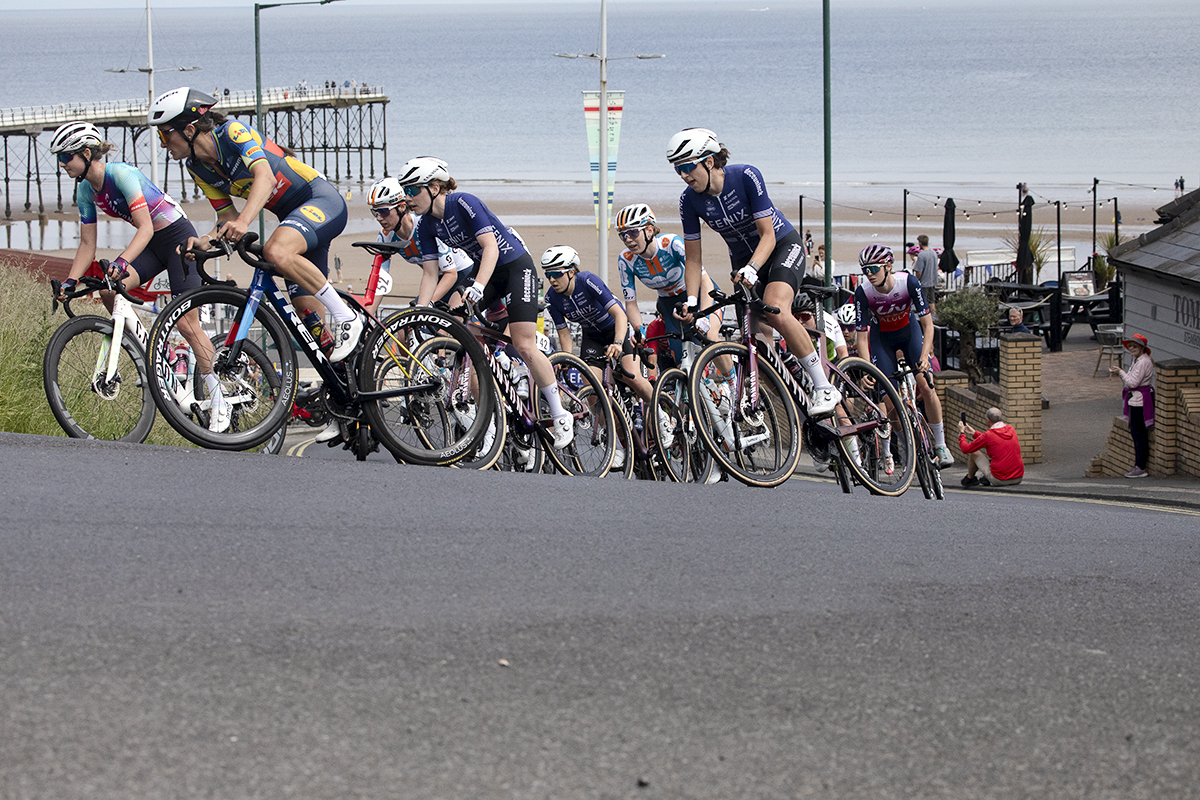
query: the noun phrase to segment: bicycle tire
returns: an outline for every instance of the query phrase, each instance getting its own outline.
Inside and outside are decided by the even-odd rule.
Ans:
[[[500,471],[536,474],[544,471],[548,461],[545,454],[545,445],[541,437],[535,432],[523,433],[516,428],[514,417],[506,412],[507,423],[504,447],[493,469]]]
[[[557,470],[567,475],[597,477],[603,477],[609,471],[615,448],[615,427],[611,403],[605,402],[590,403],[588,397],[607,397],[599,380],[582,360],[571,354],[557,352],[548,356],[556,378],[563,409],[572,414],[575,436],[571,443],[561,449],[554,448],[549,426],[551,419],[548,404],[538,391],[538,435],[542,437],[547,455]]]
[[[633,436],[632,423],[617,399],[610,397],[610,403],[613,409],[614,431],[614,443],[625,450],[625,460],[620,468],[612,467],[608,473],[609,477],[615,475],[630,481],[633,477],[637,460]]]
[[[651,404],[656,413],[649,415],[659,461],[668,478],[674,482],[690,482],[707,480],[708,475],[699,476],[692,463],[698,459],[707,460],[711,471],[711,458],[699,437],[691,407],[687,373],[677,367],[663,371],[655,383]],[[659,410],[673,426],[671,430],[663,430]]]
[[[277,455],[281,452],[286,438],[287,428],[286,422],[257,452],[263,454]]]
[[[360,390],[364,392],[413,387],[420,391],[388,399],[364,401],[363,409],[378,440],[398,458],[412,465],[447,466],[470,456],[480,444],[491,420],[496,399],[493,380],[478,380],[475,392],[475,415],[468,427],[452,423],[448,407],[452,376],[472,372],[483,377],[490,374],[482,347],[463,325],[448,315],[431,308],[416,308],[394,314],[370,332],[364,344],[359,378]],[[432,371],[415,356],[426,341],[443,336],[453,339],[458,348],[448,355],[457,361]]]
[[[47,345],[43,360],[43,380],[46,397],[54,417],[69,437],[143,443],[153,426],[156,412],[151,387],[146,379],[148,365],[140,344],[127,332],[122,338],[116,378],[111,387],[94,386],[97,362],[106,337],[110,344],[114,321],[95,315],[81,315],[69,319],[54,332]],[[123,391],[122,382],[136,376],[134,391]]]
[[[231,326],[238,324],[248,299],[246,291],[226,286],[204,286],[178,296],[160,313],[150,330],[148,352],[150,381],[158,410],[176,431],[191,442],[210,449],[237,451],[249,450],[266,442],[288,421],[298,385],[296,358],[291,337],[273,310],[264,303],[256,311],[251,327],[243,341],[239,359],[235,363],[228,361],[228,350],[223,343]],[[173,378],[167,379],[172,368],[169,360],[174,342],[184,339],[178,324],[185,313],[199,309],[202,326],[208,331],[215,327],[216,333],[210,335],[215,345],[213,369],[221,383],[223,396],[233,404],[231,424],[225,432],[208,431],[202,404],[207,388],[203,380],[193,382],[193,402],[185,410],[172,394]]]
[[[934,500],[945,500],[944,486],[941,476],[941,467],[934,448],[927,446],[927,470]],[[933,443],[933,433],[930,425],[923,415],[918,417],[922,430],[921,438],[926,443]]]
[[[493,408],[492,417],[477,447],[457,464],[460,468],[482,470],[491,469],[500,459],[507,441],[506,415],[501,403],[497,402]],[[450,370],[465,369],[468,362],[462,357],[461,344],[458,340],[448,336],[438,336],[421,343],[414,352],[414,356],[428,367]],[[447,424],[465,430],[474,419],[478,407],[469,391],[460,399],[456,399],[455,384],[461,379],[469,382],[470,374],[448,374],[448,379],[444,385],[445,393],[441,401],[446,413]],[[447,351],[454,354],[447,363],[444,357]],[[475,373],[476,376],[483,374],[486,381],[491,373]],[[499,391],[493,382],[494,394],[498,397]]]
[[[924,438],[923,431],[915,432],[914,442],[916,453],[915,474],[926,500],[933,499],[933,489],[929,471],[929,458]],[[922,420],[917,420],[919,426]]]
[[[852,436],[839,437],[837,444],[845,465],[851,470],[856,480],[874,494],[885,496],[899,496],[910,487],[915,471],[915,449],[913,429],[899,394],[891,382],[872,363],[857,357],[848,357],[837,362],[838,372],[832,372],[831,379],[844,397],[839,405],[836,420],[847,419],[851,425],[863,424],[863,429]],[[888,439],[895,463],[893,475],[886,475],[883,459],[876,449],[880,441],[876,434],[881,429],[878,425],[886,422],[882,429],[889,431]],[[857,439],[861,463],[850,457],[851,449],[848,443],[849,438]],[[879,406],[887,401],[895,411],[897,418],[889,420]],[[842,376],[849,382],[860,388],[861,392],[845,385]],[[873,385],[865,384],[863,378],[872,378]]]
[[[726,472],[748,486],[776,487],[793,475],[800,455],[800,435],[797,409],[781,378],[765,359],[758,359],[759,391],[759,408],[747,415],[742,407],[744,396],[741,390],[748,371],[748,350],[743,344],[732,342],[719,342],[708,346],[697,356],[688,380],[693,412],[697,418],[697,430],[707,450]],[[733,361],[735,378],[727,393],[713,377],[717,372],[713,360],[728,355]]]

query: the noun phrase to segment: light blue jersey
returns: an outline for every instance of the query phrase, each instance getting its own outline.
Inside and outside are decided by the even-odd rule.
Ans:
[[[679,296],[686,293],[684,240],[675,234],[661,234],[655,237],[656,250],[653,256],[636,255],[627,249],[620,254],[618,262],[620,280],[624,301],[629,302],[637,300],[635,278],[649,288],[657,290],[660,297]]]

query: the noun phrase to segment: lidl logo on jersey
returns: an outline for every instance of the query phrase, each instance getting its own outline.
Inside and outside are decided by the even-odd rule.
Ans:
[[[229,131],[231,140],[236,144],[242,144],[252,141],[253,137],[249,129],[242,125],[237,123],[230,125]]]
[[[319,208],[313,205],[304,205],[299,210],[304,216],[310,220],[318,224],[324,223],[326,219],[325,213]]]

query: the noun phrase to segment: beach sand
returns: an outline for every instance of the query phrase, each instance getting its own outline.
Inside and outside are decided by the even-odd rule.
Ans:
[[[484,182],[474,185],[464,182],[460,189],[477,194],[501,220],[520,232],[536,262],[551,245],[567,244],[579,251],[584,269],[597,272],[598,243],[590,186],[580,183],[555,184]],[[895,187],[866,187],[837,194],[833,211],[833,256],[839,272],[853,265],[860,249],[870,243],[884,243],[898,250],[903,240],[903,190]],[[995,200],[995,188],[956,187],[956,192],[971,199],[958,201],[955,249],[961,259],[968,249],[1002,249],[1006,238],[1016,238],[1015,191],[1011,201]],[[374,241],[378,228],[364,203],[364,190],[355,189],[349,202],[350,216],[345,232],[331,245],[330,266],[339,258],[342,268],[341,289],[348,285],[361,295],[370,269],[371,256],[352,244],[358,241]],[[618,184],[613,209],[635,201],[651,203],[665,232],[682,234],[676,205],[683,184],[651,184],[628,186]],[[819,188],[769,185],[773,201],[802,232],[810,229],[817,244],[824,240],[824,207],[808,194],[803,202],[803,224],[797,225],[800,212],[798,196],[801,190],[820,192]],[[907,241],[914,241],[919,233],[928,234],[932,246],[941,247],[944,210],[935,194],[908,197]],[[1171,200],[1163,192],[1129,191],[1139,196],[1120,200],[1123,235],[1134,236],[1154,228],[1155,208]],[[1091,203],[1076,200],[1062,209],[1063,247],[1074,245],[1080,265],[1090,252],[1093,220]],[[722,285],[728,285],[729,261],[726,246],[708,227],[703,227],[702,244],[706,267]],[[392,297],[405,300],[416,293],[421,270],[405,263],[392,265]],[[214,215],[206,201],[191,200],[184,207],[200,232],[206,232]],[[1055,236],[1055,207],[1042,201],[1035,207],[1034,227]],[[623,248],[615,232],[610,229],[608,283],[617,292],[617,257]],[[1097,212],[1098,236],[1112,232],[1113,219],[1111,203]],[[244,287],[249,281],[252,269],[241,263],[221,267]],[[38,252],[69,257],[75,252],[69,233],[61,240],[62,249],[43,249]],[[50,225],[78,220],[74,210],[45,215]],[[30,229],[26,237],[36,241],[38,224],[35,216],[12,224]],[[131,238],[132,230],[116,229],[111,245]],[[101,247],[98,257],[114,258],[121,250]],[[639,286],[639,300],[652,301],[656,294]],[[1080,196],[1081,187],[1072,187],[1057,196]],[[1041,275],[1042,280],[1054,278],[1052,273]]]

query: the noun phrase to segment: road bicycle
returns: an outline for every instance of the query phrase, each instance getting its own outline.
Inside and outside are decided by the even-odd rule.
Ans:
[[[728,473],[749,486],[778,486],[792,476],[801,450],[801,416],[805,417],[809,442],[840,452],[838,463],[874,494],[897,496],[907,489],[914,471],[914,448],[911,427],[902,409],[895,420],[889,420],[886,408],[901,408],[899,395],[880,371],[864,359],[848,358],[832,364],[824,359],[825,342],[817,341],[828,376],[843,398],[832,415],[814,420],[809,413],[809,396],[798,377],[785,365],[782,352],[772,337],[758,334],[760,313],[780,313],[760,300],[746,284],[738,283],[730,297],[713,290],[714,306],[696,313],[702,317],[734,304],[740,341],[711,343],[698,355],[689,376],[692,406],[698,420],[698,431],[709,452]],[[817,305],[837,287],[801,286],[798,291],[808,293]],[[895,468],[889,473],[879,451],[886,446],[893,452]],[[726,357],[733,367],[726,372],[717,360]],[[838,473],[844,491],[849,491],[848,476]]]
[[[447,376],[446,385],[458,387],[460,396],[474,386],[492,386],[505,413],[503,424],[491,425],[494,435],[486,451],[475,454],[476,463],[484,465],[493,453],[497,453],[496,467],[518,471],[534,471],[532,467],[546,461],[562,474],[602,477],[609,471],[615,450],[615,425],[612,404],[588,401],[590,397],[604,397],[603,386],[582,360],[568,353],[556,352],[549,355],[563,408],[574,418],[574,440],[562,450],[554,448],[550,430],[553,422],[548,405],[519,360],[509,338],[495,324],[486,322],[475,304],[468,302],[450,312],[464,320],[467,331],[482,342],[485,359],[463,362],[457,353],[447,351],[442,357]]]
[[[146,441],[157,415],[149,378],[146,350],[149,334],[135,309],[145,307],[155,296],[142,290],[126,291],[122,281],[107,277],[109,262],[101,259],[90,273],[81,277],[77,288],[64,294],[63,309],[69,319],[50,337],[43,360],[43,382],[51,411],[68,436],[140,443]],[[166,387],[172,402],[182,413],[203,415],[206,424],[210,399],[196,397],[197,388],[204,385],[193,350],[179,333],[170,343],[170,373],[166,378]],[[115,291],[111,317],[73,314],[70,302],[101,290]],[[259,452],[274,454],[281,451],[286,432],[281,431],[262,444]],[[52,280],[52,312],[57,311],[60,283]],[[226,399],[236,405],[246,399],[234,394]]]
[[[915,379],[918,369],[901,359],[898,363],[898,369],[892,377],[899,382],[899,392],[904,405],[904,409],[912,422],[916,450],[915,473],[926,499],[945,500],[945,494],[941,476],[941,468],[937,453],[933,432],[917,401],[918,394]],[[931,389],[933,385],[933,375],[930,370],[924,373]]]
[[[710,483],[721,480],[721,473],[700,437],[689,386],[689,372],[696,356],[705,345],[713,344],[694,325],[681,321],[681,334],[669,333],[662,337],[653,337],[650,341],[660,339],[680,339],[683,343],[683,355],[680,366],[662,370],[655,381],[651,405],[657,411],[646,424],[653,426],[653,439],[663,466],[672,481]],[[710,417],[716,409],[709,409]]]
[[[617,378],[617,373],[632,381],[635,376],[623,367],[619,358],[609,358],[602,375],[601,384],[613,409],[616,443],[623,451],[623,463],[611,471],[627,479],[637,478],[647,480],[678,481],[676,475],[687,475],[689,471],[688,448],[670,445],[660,448],[657,443],[658,430],[674,441],[674,429],[679,417],[669,418],[665,411],[660,414],[653,413],[654,403],[645,404],[626,382]],[[648,351],[644,348],[637,348],[637,354],[643,359]]]
[[[360,345],[340,364],[332,364],[273,277],[274,266],[263,260],[256,233],[247,233],[234,247],[240,258],[256,268],[248,290],[239,289],[229,281],[216,281],[203,270],[205,260],[235,251],[222,241],[212,250],[192,253],[204,285],[176,299],[164,309],[150,331],[149,361],[151,389],[160,411],[185,438],[211,448],[243,450],[271,437],[288,420],[297,390],[296,341],[323,382],[327,412],[343,423],[350,448],[361,461],[381,443],[399,462],[446,466],[464,457],[479,442],[495,396],[484,390],[477,399],[483,418],[464,429],[446,425],[446,413],[439,405],[443,387],[439,373],[424,369],[412,350],[421,340],[444,334],[461,342],[467,360],[483,360],[479,345],[456,320],[434,309],[412,309],[391,315],[383,323],[368,315],[354,297],[339,291],[344,300],[366,320]],[[181,316],[198,308],[202,319],[217,328],[219,338],[213,366],[226,397],[244,392],[255,400],[235,408],[229,429],[216,434],[187,414],[167,400],[170,344]],[[396,250],[372,242],[368,246],[381,255]],[[367,291],[373,295],[379,272],[375,269]]]

